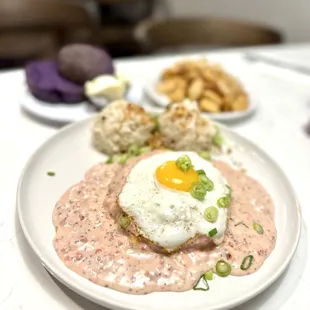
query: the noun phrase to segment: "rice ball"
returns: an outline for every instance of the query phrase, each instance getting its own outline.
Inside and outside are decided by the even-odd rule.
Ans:
[[[93,128],[92,135],[94,147],[98,150],[109,155],[118,154],[122,152],[126,152],[130,146],[134,144],[140,147],[145,146],[151,137],[155,127],[154,121],[150,115],[146,113],[142,107],[124,100],[118,100],[111,103],[104,109],[101,112],[96,119]]]
[[[216,132],[216,128],[213,123],[202,116],[199,110],[197,103],[186,100],[179,103],[174,103],[166,109],[167,110],[158,117],[159,130],[161,135],[162,143],[165,147],[176,150],[206,151],[210,150],[212,146],[212,140]]]

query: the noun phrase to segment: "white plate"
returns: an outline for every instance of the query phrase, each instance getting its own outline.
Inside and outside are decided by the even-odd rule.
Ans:
[[[40,100],[35,97],[28,91],[27,87],[24,87],[20,95],[19,102],[22,108],[32,115],[44,121],[56,123],[66,124],[84,119],[89,117],[98,113],[98,107],[95,106],[86,101],[78,103],[73,103],[69,104],[63,103],[48,103]],[[128,93],[125,98],[130,101],[137,102],[141,99],[141,90],[133,86],[131,86],[128,91]]]
[[[45,142],[30,159],[21,175],[17,196],[17,203],[20,222],[26,237],[34,251],[41,260],[43,265],[57,278],[74,291],[104,306],[119,310],[197,310],[226,309],[237,305],[249,299],[258,294],[276,280],[286,268],[295,251],[299,238],[301,226],[301,212],[296,200],[291,186],[282,171],[269,156],[252,143],[227,128],[222,127],[223,136],[240,146],[234,152],[235,156],[243,161],[245,168],[268,189],[274,200],[276,208],[275,220],[278,233],[276,247],[259,271],[249,276],[237,277],[218,278],[211,282],[209,292],[193,291],[178,293],[167,292],[144,295],[129,295],[96,285],[83,278],[66,268],[55,252],[52,243],[55,234],[52,222],[52,212],[55,204],[64,191],[82,178],[86,170],[99,161],[104,160],[105,156],[95,151],[90,145],[90,128],[94,119],[87,119],[67,127]],[[55,171],[56,175],[52,177],[47,176],[47,171]]]
[[[228,121],[237,121],[237,120],[249,117],[256,109],[258,105],[258,98],[254,96],[250,88],[245,86],[246,91],[248,95],[249,100],[249,104],[247,109],[243,111],[230,112],[212,113],[202,112],[202,114],[209,118],[214,120],[223,122]],[[155,87],[158,82],[158,78],[150,80],[146,83],[144,88],[144,92],[147,97],[156,105],[162,107],[166,107],[170,103],[170,99],[166,95],[158,93]]]

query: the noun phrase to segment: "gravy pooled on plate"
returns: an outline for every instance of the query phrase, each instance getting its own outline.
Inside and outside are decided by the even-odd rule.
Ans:
[[[231,202],[228,211],[227,229],[223,243],[216,246],[213,242],[203,243],[197,247],[188,245],[169,255],[157,250],[145,240],[136,236],[128,231],[120,228],[119,223],[116,219],[120,212],[117,202],[120,193],[132,168],[143,158],[154,155],[149,153],[130,160],[126,165],[112,164],[99,164],[91,168],[86,174],[84,180],[68,189],[58,202],[53,212],[53,221],[56,231],[54,246],[58,255],[67,267],[85,278],[99,285],[112,288],[126,293],[137,294],[143,294],[159,291],[184,291],[192,289],[204,272],[214,269],[217,262],[222,259],[232,265],[231,275],[240,276],[252,273],[259,269],[274,248],[276,240],[276,230],[274,222],[274,207],[271,197],[259,183],[244,173],[236,170],[221,162],[214,162],[215,167],[220,170],[228,182],[232,190]],[[243,259],[249,255],[253,256],[252,265],[246,270],[240,269]]]

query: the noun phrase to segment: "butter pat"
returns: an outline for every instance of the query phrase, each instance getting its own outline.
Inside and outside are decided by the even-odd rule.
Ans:
[[[117,73],[116,76],[116,78],[120,81],[125,84],[126,87],[129,87],[130,83],[128,78],[125,76],[121,74]]]
[[[87,81],[84,86],[84,90],[87,97],[104,97],[109,100],[115,100],[123,98],[124,95],[127,88],[128,83],[125,78],[118,79],[117,77],[110,75],[101,75],[90,81]]]

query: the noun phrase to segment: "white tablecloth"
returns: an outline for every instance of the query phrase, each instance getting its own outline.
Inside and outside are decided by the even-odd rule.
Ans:
[[[303,131],[303,126],[310,118],[310,78],[299,77],[287,72],[275,73],[269,68],[256,66],[246,64],[242,56],[243,50],[213,53],[212,58],[240,67],[248,66],[253,72],[251,83],[254,92],[260,99],[259,109],[253,117],[245,121],[231,125],[236,131],[254,141],[276,159],[291,181],[301,204],[304,221],[301,239],[296,253],[287,270],[279,280],[257,297],[236,309],[241,310],[275,310],[310,309],[310,263],[307,256],[309,244],[307,229],[310,225],[310,140]],[[16,187],[21,170],[28,158],[40,144],[56,132],[59,128],[54,128],[39,122],[20,110],[19,103],[19,94],[24,78],[21,70],[0,73],[0,152],[0,209],[0,309],[11,310],[52,310],[79,309],[96,310],[103,309],[70,291],[50,276],[40,263],[26,242],[17,219],[15,205]],[[118,62],[118,68],[135,82],[142,84],[146,76],[151,74],[170,61],[169,57],[162,58],[132,59]],[[294,55],[298,60],[298,54],[310,50],[310,44],[293,47]],[[286,46],[270,47],[269,51],[281,55]]]

